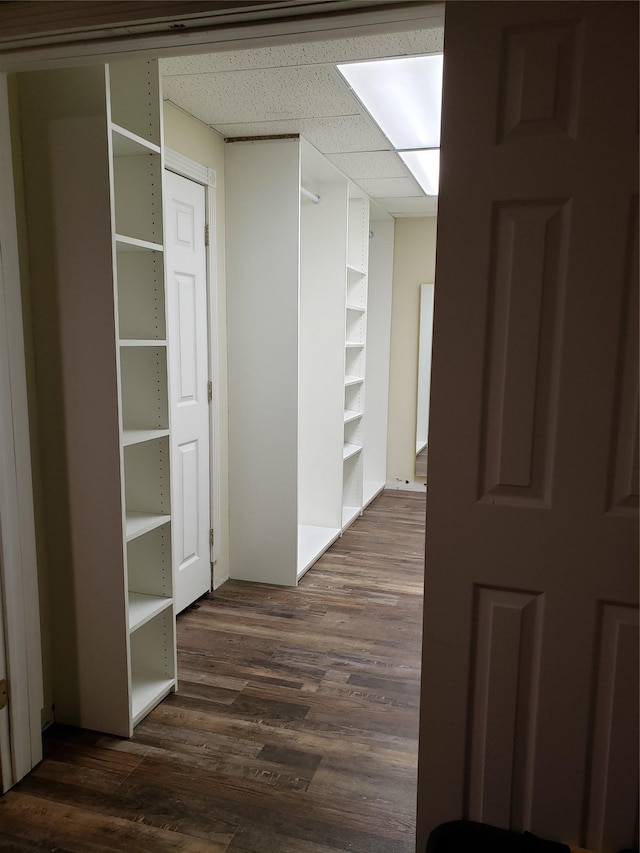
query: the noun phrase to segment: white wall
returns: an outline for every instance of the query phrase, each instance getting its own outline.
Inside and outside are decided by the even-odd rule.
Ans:
[[[418,350],[420,307],[420,284],[433,283],[435,273],[436,217],[398,218],[395,225],[395,237],[392,304],[387,469],[387,487],[424,490],[424,478],[415,478]]]
[[[218,558],[214,567],[214,587],[217,587],[229,577],[228,465],[227,370],[225,247],[225,231],[224,142],[220,135],[169,102],[164,101],[164,141],[166,146],[216,171],[216,232],[210,239],[215,240],[218,338],[215,343],[219,374],[216,391],[220,415],[219,433],[220,485],[219,506],[220,529],[216,531],[218,546]]]

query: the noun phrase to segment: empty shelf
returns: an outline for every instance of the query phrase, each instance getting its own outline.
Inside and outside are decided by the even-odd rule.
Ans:
[[[298,552],[297,569],[298,577],[308,569],[341,534],[341,528],[332,528],[308,525],[298,525]]]
[[[170,521],[170,514],[156,514],[140,512],[126,511],[126,541],[130,541]]]
[[[385,483],[384,481],[364,481],[363,486],[363,507],[365,507],[384,489]]]
[[[117,252],[142,251],[163,251],[163,245],[119,234],[115,234],[116,248]]]
[[[351,375],[347,375],[345,378],[345,386],[357,385],[363,383],[364,378]]]
[[[146,156],[150,154],[160,154],[160,147],[157,145],[148,141],[126,129],[113,123],[111,126],[112,131],[113,149],[114,156]]]
[[[167,343],[166,339],[132,339],[120,338],[120,347],[166,347]]]
[[[360,452],[362,448],[361,446],[353,444],[345,443],[343,447],[343,460],[346,460]]]
[[[130,592],[128,593],[129,611],[129,632],[133,632],[161,612],[171,606],[173,599],[159,596]]]
[[[347,271],[350,276],[355,278],[364,276],[366,273],[366,271],[362,269],[351,264],[347,264]]]
[[[122,435],[122,442],[123,446],[127,446],[135,444],[158,439],[169,435],[169,430],[167,429],[148,430],[136,429],[124,429]]]
[[[361,508],[352,506],[343,506],[342,513],[342,518],[343,530],[349,526],[361,513]]]
[[[357,420],[362,417],[362,413],[357,411],[349,410],[345,410],[344,415],[344,424]]]
[[[163,698],[175,687],[175,679],[138,675],[134,674],[132,688],[132,721],[134,726]]]

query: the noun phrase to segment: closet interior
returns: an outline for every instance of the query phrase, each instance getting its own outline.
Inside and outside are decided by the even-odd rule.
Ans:
[[[171,412],[168,361],[171,339],[165,284],[162,199],[164,164],[161,85],[156,62],[147,61],[18,74],[26,224],[30,242],[29,295],[34,332],[39,431],[47,433],[42,488],[49,579],[56,721],[130,737],[137,722],[177,685],[172,530]],[[228,368],[230,573],[233,578],[293,586],[385,486],[393,221],[306,140],[298,137],[235,142],[225,145],[225,208]]]

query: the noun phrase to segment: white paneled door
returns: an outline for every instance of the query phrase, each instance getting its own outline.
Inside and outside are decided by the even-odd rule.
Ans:
[[[638,4],[613,2],[447,3],[431,410],[429,436],[424,641],[418,815],[420,851],[433,825],[462,817],[602,852],[637,846],[638,764]]]
[[[210,516],[208,361],[208,338],[205,227],[205,187],[169,171],[165,171],[165,237],[169,347],[172,453],[172,519],[176,613],[180,611],[211,588],[210,547],[209,542]]]

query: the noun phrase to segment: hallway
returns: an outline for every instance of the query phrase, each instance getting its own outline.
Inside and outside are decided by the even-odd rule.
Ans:
[[[168,697],[138,727],[130,741],[55,725],[45,736],[45,759],[25,780],[0,800],[0,851],[132,851],[200,853],[414,853],[416,775],[424,546],[425,494],[389,490],[383,493],[303,578],[297,589],[229,581],[178,618],[179,692]]]

